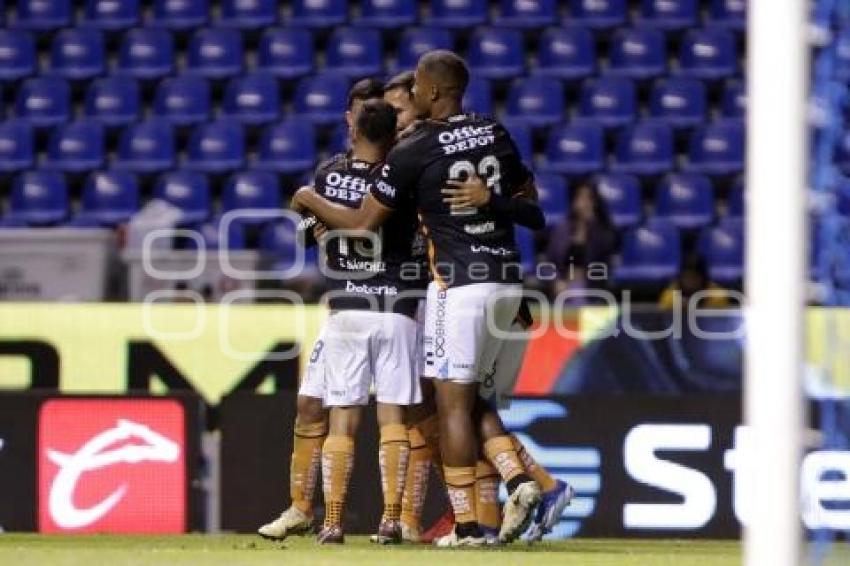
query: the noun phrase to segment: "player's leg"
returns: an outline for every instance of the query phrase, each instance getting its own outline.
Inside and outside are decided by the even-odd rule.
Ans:
[[[560,520],[564,511],[569,505],[575,495],[574,489],[570,485],[563,481],[555,479],[543,466],[539,465],[521,442],[512,434],[511,439],[527,473],[540,485],[543,492],[541,502],[538,508],[533,524],[529,530],[528,535],[529,541],[540,541],[545,534],[549,533]]]
[[[402,542],[401,517],[402,497],[407,474],[410,450],[407,429],[404,423],[404,413],[401,405],[378,403],[378,422],[380,431],[379,450],[379,464],[384,507],[377,534],[371,539],[378,544],[396,544]]]
[[[331,408],[329,434],[323,446],[322,458],[323,491],[325,503],[325,516],[323,525],[317,539],[320,544],[339,543],[344,542],[344,533],[342,524],[345,505],[354,458],[354,437],[358,428],[362,410],[360,406],[335,406]]]
[[[293,451],[291,456],[289,481],[291,504],[279,517],[259,528],[258,532],[263,538],[282,539],[291,534],[303,534],[312,530],[313,523],[312,502],[319,473],[322,446],[327,435],[328,423],[328,413],[322,404],[325,393],[324,359],[323,352],[325,332],[324,328],[312,352],[302,379],[297,400],[297,413],[293,438]]]
[[[498,496],[499,486],[501,479],[499,472],[487,459],[481,457],[476,466],[476,482],[475,486],[476,500],[476,509],[478,522],[489,543],[497,542],[502,520],[501,515],[501,507]]]

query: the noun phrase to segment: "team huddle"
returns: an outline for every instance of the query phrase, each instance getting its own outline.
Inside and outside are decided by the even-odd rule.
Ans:
[[[300,387],[290,477],[291,507],[258,531],[264,537],[279,538],[312,530],[314,491],[321,471],[326,516],[317,538],[320,543],[343,543],[343,517],[359,421],[371,394],[375,394],[380,435],[379,459],[384,508],[374,543],[422,542],[421,517],[431,467],[437,468],[446,486],[454,527],[432,542],[447,547],[510,543],[528,531],[529,540],[539,540],[554,527],[573,496],[572,488],[548,474],[504,426],[496,410],[509,402],[527,342],[522,331],[532,323],[522,295],[520,262],[514,238],[515,223],[537,230],[544,226],[533,180],[504,126],[488,118],[463,113],[461,101],[470,76],[462,59],[448,51],[431,51],[421,58],[414,73],[403,73],[383,86],[369,78],[356,83],[349,96],[348,120],[351,148],[317,167],[314,186],[300,188],[290,206],[304,216],[305,246],[318,241],[326,253],[330,288],[327,298],[331,313],[310,356]],[[504,481],[509,495],[502,510],[498,496],[499,481]]]

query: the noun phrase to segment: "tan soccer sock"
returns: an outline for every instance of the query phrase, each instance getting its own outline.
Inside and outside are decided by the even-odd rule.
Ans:
[[[304,424],[299,424],[296,420],[290,469],[290,494],[292,505],[308,515],[312,512],[312,503],[321,460],[322,446],[327,435],[327,422]]]
[[[444,476],[449,498],[455,517],[455,522],[459,524],[477,521],[475,494],[475,467],[454,467],[444,466]]]
[[[510,436],[500,436],[489,439],[484,445],[484,452],[487,458],[496,468],[504,481],[507,483],[519,475],[525,473]]]
[[[415,425],[418,429],[431,451],[433,462],[440,469],[442,469],[442,463],[440,451],[439,436],[439,421],[437,415],[432,415]]]
[[[409,440],[410,452],[407,473],[402,501],[402,507],[401,520],[407,525],[416,528],[420,527],[421,515],[427,490],[432,460],[431,451],[418,428],[412,427],[407,431]]]
[[[501,512],[498,497],[498,487],[501,478],[497,469],[486,460],[479,460],[476,467],[476,510],[478,522],[482,527],[497,530],[501,527]]]
[[[410,446],[406,427],[402,424],[392,424],[381,427],[380,435],[379,461],[384,501],[384,520],[399,520],[401,515],[401,502],[407,475]]]
[[[329,435],[325,441],[322,451],[322,464],[323,488],[326,511],[324,521],[325,526],[341,525],[343,510],[347,493],[348,484],[353,467],[354,447],[354,440],[348,436]]]
[[[515,434],[510,436],[514,447],[526,471],[541,487],[544,492],[554,489],[556,485],[556,480],[550,475],[546,469],[538,464],[520,441],[516,438]]]

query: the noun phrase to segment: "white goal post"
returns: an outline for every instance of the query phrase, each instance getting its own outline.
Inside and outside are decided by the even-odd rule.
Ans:
[[[746,290],[747,294],[746,320],[748,332],[745,373],[745,419],[752,435],[752,451],[748,456],[750,479],[748,485],[749,522],[744,531],[744,561],[747,566],[797,566],[802,560],[799,472],[801,458],[804,404],[802,388],[804,317],[806,178],[806,99],[808,87],[808,45],[807,40],[808,2],[801,0],[750,0],[748,5],[747,122]]]

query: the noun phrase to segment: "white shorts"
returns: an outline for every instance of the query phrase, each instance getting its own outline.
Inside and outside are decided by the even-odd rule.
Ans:
[[[522,289],[519,284],[477,283],[443,290],[433,281],[428,288],[423,345],[425,357],[424,377],[466,383],[479,382],[482,371],[491,369],[516,316],[521,298]]]
[[[520,323],[515,322],[511,327],[512,337],[504,341],[502,346],[491,368],[482,372],[480,378],[479,395],[486,401],[492,404],[496,409],[504,409],[510,407],[510,397],[513,393],[515,388],[528,344],[530,335]]]
[[[401,314],[355,310],[347,310],[331,314],[322,329],[309,359],[299,394],[323,399],[325,406],[368,405],[370,390],[374,390],[378,402],[399,405],[411,405],[421,402],[421,391],[418,378],[418,343],[417,326],[414,320]]]

